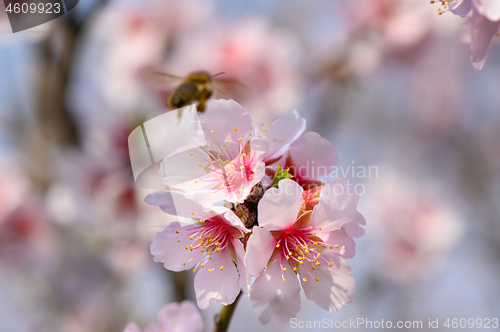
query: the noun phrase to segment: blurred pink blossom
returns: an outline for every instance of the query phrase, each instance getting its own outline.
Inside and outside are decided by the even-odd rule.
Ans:
[[[152,324],[145,328],[142,332],[201,332],[203,329],[203,324],[202,317],[193,303],[187,300],[180,303],[172,303],[163,307],[158,314],[158,318],[159,324]],[[125,328],[124,332],[141,332],[141,329],[134,323],[129,323]]]
[[[247,17],[230,25],[216,18],[211,19],[197,29],[185,30],[179,34],[172,55],[165,63],[163,68],[166,72],[179,76],[184,76],[189,73],[201,69],[206,70],[213,74],[224,72],[218,79],[229,82],[238,82],[249,87],[252,92],[249,97],[238,101],[255,117],[263,121],[267,121],[296,107],[302,101],[301,83],[299,77],[298,69],[300,50],[296,37],[287,30],[273,27],[269,21],[261,17]],[[227,98],[232,96],[222,96]]]
[[[397,181],[393,180],[382,186],[379,185],[376,195],[372,200],[373,209],[371,213],[377,227],[373,231],[383,245],[380,249],[378,265],[379,271],[383,275],[404,283],[431,279],[439,272],[451,251],[462,237],[463,227],[461,220],[443,200],[443,196],[434,197],[425,190],[402,180]]]

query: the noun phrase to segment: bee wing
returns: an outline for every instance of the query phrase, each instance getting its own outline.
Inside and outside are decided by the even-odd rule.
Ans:
[[[214,92],[217,97],[222,97],[224,98],[237,100],[246,99],[251,96],[252,90],[248,87],[242,84],[238,83],[218,81],[213,80],[213,84]]]
[[[140,77],[146,81],[150,86],[156,89],[163,90],[171,89],[178,85],[182,83],[184,79],[170,74],[163,73],[149,69],[145,69],[140,72]]]

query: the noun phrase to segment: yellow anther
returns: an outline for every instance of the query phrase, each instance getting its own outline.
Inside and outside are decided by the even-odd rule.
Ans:
[[[305,250],[305,253],[308,254],[309,252],[309,250]]]
[[[200,264],[200,267],[203,268],[204,266],[204,264]]]
[[[194,183],[197,184],[198,182],[197,178],[196,180],[195,178]]]
[[[202,165],[200,164],[198,164],[198,167],[202,167]]]
[[[176,230],[176,234],[179,234],[181,232],[177,231]]]
[[[337,245],[335,245],[335,249],[338,249],[340,247]]]
[[[285,268],[283,268],[283,272],[286,272],[287,269]]]
[[[240,169],[244,169],[244,166],[242,165],[241,164]]]
[[[264,129],[261,131],[266,132],[268,131],[268,129]]]
[[[184,262],[183,265],[184,267],[186,264],[186,262]]]
[[[238,130],[237,126],[236,128],[235,126],[234,131],[237,132]]]
[[[322,250],[318,250],[318,254],[321,254],[322,252]]]
[[[285,256],[288,261],[290,257],[287,255]]]
[[[209,269],[206,271],[209,273],[212,271]]]
[[[239,140],[237,141],[242,141],[242,137],[241,137],[237,139]]]
[[[312,230],[314,228],[311,226],[309,226],[309,229]]]
[[[316,262],[316,266],[320,266],[320,262]]]
[[[296,272],[297,271],[297,267],[293,267],[293,271]]]
[[[206,145],[202,145],[202,148],[205,149],[206,147]]]
[[[330,266],[328,267],[332,267],[332,263],[327,264]]]
[[[319,278],[315,278],[315,281],[318,282],[319,282]]]
[[[283,278],[283,282],[286,282],[286,280],[287,279]]]
[[[333,249],[333,246],[328,247],[331,249]]]
[[[223,143],[223,147],[226,147],[227,146],[226,143]]]
[[[206,221],[204,220],[200,220],[199,223],[202,224]]]
[[[192,152],[190,152],[191,157],[194,153]]]
[[[221,272],[223,270],[223,266],[221,266],[220,268]]]
[[[273,124],[269,124],[269,129],[272,125]]]
[[[180,239],[176,241],[180,243],[182,241]]]
[[[190,240],[193,240],[193,237],[189,237]]]
[[[314,241],[313,246],[317,246],[318,244],[319,243],[315,242]]]
[[[193,268],[192,273],[195,273],[196,270],[194,269]]]
[[[323,229],[320,227],[317,229],[320,231]]]
[[[220,253],[221,249],[219,248],[218,247],[215,251],[218,253]]]
[[[305,282],[308,280],[305,278],[301,279]]]
[[[211,130],[211,133],[214,134],[215,134],[214,130]]]
[[[211,191],[208,191],[208,194],[211,194]]]
[[[310,267],[312,268],[310,269],[315,270],[316,269],[314,265]]]
[[[303,264],[303,261],[301,259],[300,264]]]
[[[242,156],[245,157],[246,157],[246,153],[243,153]]]
[[[195,215],[195,213],[193,212],[191,212],[191,215]]]
[[[213,259],[211,258],[213,257],[209,257],[209,260]]]
[[[280,247],[280,243],[279,242],[276,246],[276,248],[279,248]]]
[[[244,190],[240,188],[239,191],[240,193]]]
[[[185,250],[188,250],[188,246],[185,246]]]

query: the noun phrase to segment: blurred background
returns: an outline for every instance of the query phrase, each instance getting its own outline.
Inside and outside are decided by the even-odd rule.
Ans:
[[[70,13],[50,22],[13,35],[1,2],[0,33],[0,331],[120,332],[132,320],[143,326],[156,320],[157,311],[166,303],[194,298],[191,273],[172,273],[153,261],[149,249],[155,234],[173,219],[142,201],[150,191],[135,186],[129,161],[127,137],[138,124],[165,112],[163,95],[146,84],[137,76],[141,68],[155,68],[180,77],[200,68],[212,73],[225,72],[221,79],[244,84],[257,93],[239,101],[257,121],[269,122],[296,108],[308,121],[307,131],[316,131],[336,146],[341,166],[376,166],[378,172],[370,177],[355,177],[354,182],[365,186],[359,209],[367,219],[366,235],[358,240],[357,256],[350,261],[357,284],[356,300],[337,313],[329,313],[304,298],[298,320],[344,320],[363,318],[370,320],[422,320],[426,331],[427,321],[439,318],[441,328],[447,318],[500,318],[500,129],[500,41],[495,39],[483,70],[474,70],[460,41],[461,18],[450,13],[438,16],[436,7],[423,0],[315,0],[198,1],[194,0],[82,0]],[[273,331],[259,324],[247,297],[239,303],[229,331]],[[174,150],[187,140],[174,111],[165,145]],[[218,304],[202,313],[207,331],[212,329],[213,315],[221,310]]]

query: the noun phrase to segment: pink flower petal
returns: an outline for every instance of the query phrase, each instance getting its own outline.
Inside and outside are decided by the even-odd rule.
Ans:
[[[237,144],[240,137],[247,140],[251,131],[251,117],[238,103],[232,100],[214,100],[212,99],[207,102],[207,108],[205,112],[199,115],[200,122],[202,131],[200,132],[196,121],[188,122],[188,131],[192,136],[194,142],[200,141],[225,143],[233,143]]]
[[[187,236],[183,237],[182,231],[188,227],[180,227],[179,222],[173,222],[162,231],[157,233],[153,242],[151,245],[151,253],[154,257],[154,261],[164,263],[164,267],[169,270],[176,271],[181,271],[192,268],[194,266],[198,263],[199,259],[193,259],[199,251],[186,250],[185,247],[191,245],[193,241],[188,238]],[[185,261],[187,265],[183,265]],[[179,234],[176,233],[178,230]]]
[[[500,1],[496,0],[476,0],[476,3],[478,11],[483,15],[487,17],[490,21],[497,22],[500,20]]]
[[[170,332],[201,332],[203,329],[203,323],[202,318],[196,306],[190,301],[186,300],[178,304],[174,303],[164,306],[159,313],[158,318],[160,323],[161,331]]]
[[[305,129],[306,123],[305,119],[302,119],[299,113],[294,110],[293,112],[285,115],[273,122],[269,128],[261,128],[266,130],[265,135],[269,141],[269,147],[264,161],[267,161],[283,155],[286,151],[291,143],[300,136]]]
[[[448,5],[450,9],[455,15],[460,15],[458,16],[464,17],[469,13],[472,8],[472,4],[471,0],[453,0],[448,2]]]
[[[268,189],[259,203],[258,207],[259,225],[266,228],[268,230],[282,230],[291,227],[294,222],[296,221],[298,212],[301,206],[303,189],[295,182],[289,179],[285,179],[280,181],[277,188],[272,188]]]
[[[352,276],[350,267],[345,260],[337,256],[335,260],[329,259],[333,264],[331,268],[326,264],[322,264],[314,270],[313,276],[319,279],[318,283],[314,279],[309,279],[305,282],[301,280],[301,284],[307,298],[313,301],[319,306],[330,312],[335,312],[343,308],[345,305],[353,300],[355,293],[355,282]]]
[[[356,245],[353,238],[348,235],[345,229],[345,226],[350,224],[347,224],[339,230],[333,232],[340,240],[345,247],[343,251],[342,257],[346,259],[352,258],[355,256],[356,250],[355,252]]]
[[[294,163],[296,176],[306,179],[318,179],[326,176],[330,174],[334,166],[338,165],[338,159],[336,150],[330,142],[323,138],[318,134],[313,132],[309,132],[304,135],[293,142],[290,146],[289,153]]]
[[[319,204],[314,207],[309,224],[314,227],[321,227],[325,231],[339,230],[344,224],[354,221],[357,216],[356,208],[359,198],[349,186],[349,179],[345,178],[336,178],[325,186],[321,191]]]
[[[200,309],[205,309],[219,301],[222,305],[227,305],[233,303],[239,293],[240,289],[239,282],[240,278],[236,267],[231,257],[229,256],[224,257],[221,251],[221,254],[214,253],[211,260],[208,260],[203,268],[200,268],[195,277],[194,284],[197,302]],[[223,265],[223,270],[219,269]],[[208,269],[210,269],[211,273],[208,273]]]
[[[249,288],[251,280],[251,276],[247,272],[245,264],[244,265],[245,251],[242,242],[238,239],[232,239],[231,242],[235,250],[237,257],[237,269],[239,273],[240,277],[239,281],[239,285],[243,292],[248,295],[249,291]]]
[[[365,230],[362,226],[366,225],[366,221],[364,217],[360,214],[362,213],[357,212],[356,217],[356,218],[353,222],[349,223],[343,225],[343,227],[346,231],[347,234],[352,237],[360,237],[365,234]]]
[[[245,265],[249,274],[253,276],[257,276],[266,267],[278,241],[275,239],[269,231],[257,226],[253,228],[253,232],[249,239],[247,243],[245,258]]]
[[[484,17],[477,10],[473,10],[465,17],[461,32],[461,39],[462,43],[467,49],[472,62],[476,69],[480,69],[482,68],[487,57],[487,53],[493,38],[499,30],[500,26],[500,22],[493,22]]]
[[[189,197],[184,193],[173,191],[163,190],[165,191],[157,191],[150,194],[145,198],[145,202],[151,205],[158,206],[165,212],[169,214],[176,215],[187,218],[207,219],[217,214],[226,212],[228,209],[221,207],[214,207],[208,208],[204,207],[195,200]]]
[[[287,268],[286,272],[282,272],[279,264],[273,263],[257,277],[251,288],[250,295],[250,299],[253,305],[254,311],[261,324],[265,325],[272,321],[273,328],[278,329],[283,327],[288,324],[291,318],[295,317],[300,309],[300,287],[295,274],[291,268]],[[282,274],[287,281],[283,283]]]

